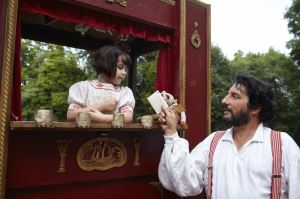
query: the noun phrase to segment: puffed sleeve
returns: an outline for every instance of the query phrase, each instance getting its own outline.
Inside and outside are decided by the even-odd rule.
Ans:
[[[88,95],[88,86],[87,81],[82,81],[74,84],[70,87],[69,92],[68,98],[69,108],[67,109],[72,109],[81,108],[86,106],[86,99]]]
[[[135,105],[135,99],[132,90],[128,87],[123,87],[121,92],[122,92],[118,107],[119,108],[119,112],[126,112],[128,111],[133,112]]]

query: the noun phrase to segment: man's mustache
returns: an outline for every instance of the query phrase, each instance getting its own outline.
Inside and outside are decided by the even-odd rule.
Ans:
[[[228,107],[226,104],[221,104],[221,110],[223,111],[227,111],[231,112],[233,111],[229,108]]]

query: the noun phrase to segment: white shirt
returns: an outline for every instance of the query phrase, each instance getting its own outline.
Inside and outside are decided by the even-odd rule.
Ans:
[[[89,106],[94,108],[96,104],[112,98],[116,99],[118,102],[115,112],[124,112],[128,111],[133,112],[135,104],[135,100],[132,91],[129,87],[119,86],[115,86],[111,84],[107,83],[102,83],[97,80],[88,80],[84,81],[78,82],[70,86],[68,99],[69,105],[69,109],[81,108]]]
[[[232,135],[232,129],[228,129],[219,141],[215,151],[213,164],[212,195],[212,199],[269,199],[271,191],[272,161],[272,157],[270,137],[271,129],[267,128],[260,124],[251,140],[238,150],[234,143]],[[176,193],[180,196],[192,196],[200,194],[204,186],[207,191],[208,183],[208,175],[207,170],[209,149],[214,133],[208,136],[204,141],[199,144],[189,154],[189,146],[187,141],[179,137],[177,133],[172,136],[165,136],[165,144],[159,166],[159,178],[163,186],[167,189]],[[281,199],[300,199],[300,152],[299,148],[292,138],[287,133],[281,133],[282,145],[282,162]]]

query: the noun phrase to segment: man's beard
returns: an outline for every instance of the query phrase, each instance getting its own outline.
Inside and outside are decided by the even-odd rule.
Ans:
[[[223,120],[225,123],[235,127],[239,127],[243,125],[248,123],[250,119],[249,114],[249,110],[244,111],[242,110],[239,112],[235,114],[232,111],[232,110],[227,109],[227,112],[228,110],[231,114],[231,117],[229,118],[225,118],[223,115]]]

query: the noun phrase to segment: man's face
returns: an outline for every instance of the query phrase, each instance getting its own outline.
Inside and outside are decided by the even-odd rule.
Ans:
[[[229,90],[227,95],[223,98],[222,102],[223,120],[230,125],[238,127],[244,124],[247,124],[250,118],[250,111],[248,107],[248,103],[249,99],[246,93],[248,93],[247,92],[244,86],[234,84]]]

